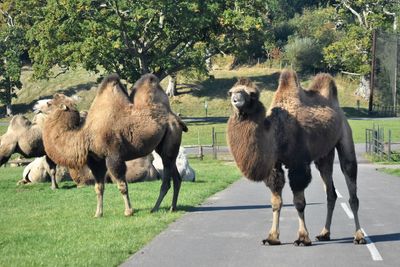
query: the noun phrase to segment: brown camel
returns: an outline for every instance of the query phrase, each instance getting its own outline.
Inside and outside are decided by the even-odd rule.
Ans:
[[[96,178],[95,190],[97,194],[97,207],[95,216],[100,217],[103,213],[103,200],[104,186],[106,171],[116,181],[125,203],[125,216],[132,215],[133,211],[130,203],[127,184],[125,178],[126,166],[125,161],[145,156],[155,149],[161,156],[166,170],[164,176],[159,196],[152,211],[157,210],[170,187],[171,175],[173,180],[174,188],[171,210],[175,210],[180,188],[181,180],[175,162],[180,147],[182,127],[174,127],[171,123],[179,123],[175,120],[171,122],[170,117],[174,116],[169,105],[168,98],[159,84],[158,78],[148,73],[136,82],[134,87],[133,104],[130,100],[117,75],[111,75],[104,79],[88,112],[86,120],[83,124],[79,124],[79,114],[73,101],[64,95],[56,94],[49,104],[49,114],[44,126],[43,139],[46,152],[52,160],[58,164],[73,168],[82,168],[86,163]]]
[[[42,131],[45,115],[38,110],[32,121],[21,115],[14,115],[10,122],[6,133],[0,138],[0,166],[8,162],[12,154],[18,153],[27,158],[41,157],[46,155],[43,144],[42,135]],[[47,171],[50,175],[51,179],[51,188],[56,190],[57,184],[55,179],[56,165],[46,156],[47,165]]]
[[[325,226],[316,238],[321,241],[330,240],[330,228],[333,211],[337,197],[332,178],[333,164],[335,147],[338,153],[341,168],[346,180],[350,196],[349,202],[354,215],[356,230],[354,237],[354,244],[366,244],[364,236],[359,224],[358,213],[359,202],[357,196],[357,164],[351,130],[343,112],[339,106],[337,95],[337,89],[333,78],[327,74],[317,74],[309,90],[303,90],[300,86],[296,72],[287,70],[282,72],[277,90],[266,117],[266,111],[259,99],[260,92],[253,83],[247,79],[240,79],[229,92],[234,112],[228,122],[228,140],[230,149],[240,170],[249,179],[255,181],[263,181],[272,191],[271,199],[273,214],[273,222],[267,238],[263,242],[272,245],[280,244],[279,235],[279,219],[282,202],[281,194],[285,181],[282,165],[288,168],[289,183],[294,195],[293,201],[299,217],[299,225],[298,238],[294,241],[295,245],[311,245],[311,241],[305,224],[304,211],[306,204],[304,194],[304,190],[311,180],[310,163],[314,162],[322,177],[327,192],[327,214]]]

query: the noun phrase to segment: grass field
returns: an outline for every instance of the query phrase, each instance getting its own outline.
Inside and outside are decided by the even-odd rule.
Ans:
[[[0,266],[115,266],[121,263],[147,243],[171,223],[182,216],[184,212],[204,201],[209,196],[223,189],[240,177],[239,173],[233,164],[223,163],[208,159],[201,161],[193,159],[190,164],[196,171],[196,183],[183,182],[178,203],[178,212],[172,213],[168,211],[171,201],[171,191],[167,196],[161,207],[161,211],[151,215],[150,211],[158,195],[160,185],[160,181],[130,184],[129,189],[132,202],[135,212],[133,216],[126,218],[123,214],[123,200],[115,185],[107,185],[105,192],[104,217],[99,219],[93,218],[96,205],[96,199],[93,187],[75,188],[72,183],[65,182],[60,185],[61,189],[52,192],[49,184],[41,184],[25,186],[16,186],[16,182],[21,178],[22,168],[0,168]]]
[[[390,168],[381,168],[383,169],[379,169],[379,170],[388,174],[389,174],[400,177],[400,169]]]

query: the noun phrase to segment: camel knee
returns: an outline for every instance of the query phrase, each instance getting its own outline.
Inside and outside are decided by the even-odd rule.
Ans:
[[[128,186],[126,182],[124,181],[119,181],[117,182],[118,188],[121,194],[127,194],[128,192]]]
[[[280,196],[276,196],[272,195],[271,200],[271,204],[273,212],[274,211],[279,211],[281,209],[282,205],[282,200]]]
[[[97,195],[102,195],[104,191],[104,184],[100,183],[96,183],[95,186],[95,191]]]

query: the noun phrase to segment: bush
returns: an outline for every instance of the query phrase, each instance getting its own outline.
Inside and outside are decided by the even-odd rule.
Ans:
[[[314,71],[321,68],[323,56],[322,55],[322,48],[317,43],[314,39],[308,38],[302,38],[294,37],[285,47],[285,58],[292,66],[296,70],[303,73],[313,72]]]

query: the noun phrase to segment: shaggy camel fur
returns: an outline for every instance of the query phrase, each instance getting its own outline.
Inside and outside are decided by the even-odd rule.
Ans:
[[[327,213],[325,225],[316,240],[330,240],[330,228],[333,211],[337,197],[332,178],[333,164],[335,147],[338,153],[341,168],[346,180],[350,196],[349,202],[354,216],[356,230],[353,243],[362,244],[366,242],[359,223],[358,214],[359,202],[357,196],[357,164],[351,130],[343,112],[339,106],[337,95],[337,89],[333,78],[327,74],[317,74],[309,90],[303,90],[300,86],[297,76],[295,72],[286,70],[282,72],[278,87],[267,115],[264,106],[259,100],[259,91],[253,83],[247,79],[240,79],[229,92],[234,112],[228,122],[228,136],[230,149],[240,170],[249,179],[255,181],[263,181],[269,187],[272,192],[271,200],[273,212],[273,222],[267,238],[263,242],[272,245],[280,244],[279,235],[279,218],[282,205],[281,193],[285,182],[282,164],[288,168],[289,183],[294,195],[293,201],[299,215],[299,225],[298,238],[294,241],[294,245],[312,245],[304,219],[304,210],[306,205],[304,190],[311,180],[310,164],[314,161],[316,166],[320,173],[326,188],[327,198]]]
[[[36,109],[37,113],[33,119],[32,122],[22,115],[16,115],[11,120],[6,133],[1,137],[0,144],[0,166],[6,163],[14,153],[18,153],[27,158],[39,157],[46,155],[45,152],[42,139],[42,131],[45,115]],[[46,159],[47,163],[46,166],[48,167],[47,171],[50,175],[51,179],[51,188],[56,190],[57,186],[55,178],[56,166],[47,156]],[[43,101],[39,103],[43,105]]]
[[[133,214],[128,192],[128,186],[125,179],[126,166],[125,161],[145,156],[155,149],[162,156],[164,165],[166,169],[159,196],[153,210],[158,210],[160,204],[170,187],[171,175],[173,179],[174,189],[171,210],[175,210],[180,188],[181,181],[175,162],[180,146],[182,127],[172,127],[170,117],[174,116],[169,105],[168,98],[159,84],[158,78],[148,73],[135,83],[132,104],[117,75],[112,75],[104,79],[90,108],[85,123],[79,124],[79,114],[73,101],[64,95],[56,94],[50,103],[49,114],[44,126],[43,139],[46,152],[52,160],[58,164],[73,168],[82,168],[86,163],[96,178],[95,190],[97,195],[97,207],[95,217],[103,216],[103,200],[104,186],[106,171],[116,182],[125,202],[125,215],[129,216]],[[173,131],[179,128],[179,132]]]

